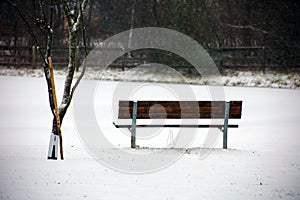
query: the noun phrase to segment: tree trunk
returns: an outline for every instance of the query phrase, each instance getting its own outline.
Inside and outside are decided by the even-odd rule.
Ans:
[[[71,102],[73,95],[85,72],[85,64],[80,75],[72,87],[72,84],[76,66],[76,51],[77,35],[78,31],[83,24],[83,18],[87,5],[88,0],[74,1],[72,5],[66,0],[62,0],[63,9],[68,22],[69,36],[69,57],[68,70],[64,87],[63,98],[59,107],[57,106],[57,102],[55,90],[55,87],[51,57],[51,53],[53,36],[53,27],[54,5],[54,0],[50,0],[49,13],[45,12],[45,2],[42,0],[38,0],[40,17],[35,19],[37,24],[42,32],[45,33],[47,44],[45,55],[39,47],[39,51],[44,63],[44,72],[47,84],[48,94],[51,111],[53,115],[52,126],[52,131],[49,148],[48,159],[57,159],[57,150],[58,152],[57,143],[60,138],[60,143],[61,159],[63,159],[62,137],[60,127],[64,117]],[[15,8],[20,17],[21,17],[33,39],[36,46],[41,45],[29,22],[16,4],[8,0],[5,0],[9,5]],[[85,37],[85,29],[83,26],[83,38],[85,49],[85,56],[87,56]],[[61,123],[56,123],[58,119]],[[49,14],[49,17],[45,14]]]
[[[62,100],[58,111],[60,123],[60,127],[62,124],[63,120],[71,101],[72,97],[71,87],[72,87],[73,78],[76,66],[76,52],[77,48],[76,47],[76,43],[77,31],[72,32],[71,30],[69,33],[69,58],[68,69],[66,78],[64,86],[64,91]],[[61,130],[62,129],[58,128],[58,124],[55,116],[54,115],[52,122],[52,134],[59,136],[60,147],[61,155],[61,159],[63,159],[63,142],[62,137]]]

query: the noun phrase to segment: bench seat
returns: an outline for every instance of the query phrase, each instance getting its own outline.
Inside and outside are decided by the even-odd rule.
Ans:
[[[131,147],[134,148],[136,147],[136,128],[157,128],[161,127],[170,128],[216,128],[220,129],[223,133],[223,148],[226,149],[227,147],[227,136],[228,128],[238,128],[239,126],[235,124],[229,124],[228,121],[230,119],[241,119],[242,107],[242,101],[172,101],[119,101],[119,106],[118,119],[131,119],[131,124],[118,124],[114,122],[113,123],[116,128],[128,128],[131,132]],[[136,124],[137,119],[223,119],[225,123],[221,124],[165,124],[167,123],[159,124]]]

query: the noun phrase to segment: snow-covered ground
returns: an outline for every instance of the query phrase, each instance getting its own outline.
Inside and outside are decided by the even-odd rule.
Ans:
[[[104,71],[100,68],[95,67],[91,68],[88,67],[84,77],[84,79],[93,80],[106,80],[125,81],[146,82],[177,83],[185,83],[201,85],[214,85],[237,86],[272,88],[279,88],[300,89],[300,71],[289,72],[289,73],[269,71],[264,72],[260,71],[236,71],[228,70],[221,76],[213,76],[201,77],[197,75],[187,75],[184,77],[180,76],[176,73],[167,73],[163,70],[153,70],[153,68],[143,67],[133,70],[128,69],[125,72],[120,69],[108,69]],[[0,68],[0,75],[9,76],[43,77],[43,69],[37,69],[23,68],[3,67]],[[62,69],[58,70],[55,70],[56,77],[64,77],[66,73],[66,69]]]
[[[0,111],[0,199],[137,199],[300,199],[300,140],[298,124],[300,117],[300,91],[292,89],[256,88],[244,87],[209,87],[197,85],[167,84],[107,81],[83,80],[76,94],[74,103],[71,107],[64,120],[62,132],[64,137],[65,161],[50,161],[46,159],[51,128],[51,114],[48,103],[46,85],[43,78],[0,76],[0,90],[1,96]],[[225,91],[225,100],[243,100],[242,120],[233,121],[241,126],[237,129],[229,129],[229,150],[220,149],[222,141],[219,137],[211,151],[206,147],[204,142],[208,134],[208,129],[195,130],[197,136],[193,141],[190,149],[161,148],[169,145],[168,138],[173,130],[176,135],[176,130],[165,129],[155,135],[137,140],[138,145],[145,147],[135,150],[129,149],[130,139],[124,130],[116,129],[112,124],[115,112],[112,107],[114,97],[123,98],[127,89],[135,91],[127,97],[137,99],[174,99],[177,92],[180,98],[190,99],[190,96],[179,95],[191,89],[196,99],[202,100],[209,99],[213,94],[212,90]],[[88,107],[81,100],[89,97],[89,91],[95,92],[92,95],[95,105],[91,106],[103,133],[115,148],[106,150],[101,145],[98,150],[103,150],[102,158],[96,160],[94,155],[89,154],[90,150],[84,142],[83,136],[90,133],[85,133],[80,129],[81,119]],[[133,174],[134,171],[121,172],[124,166],[134,166],[140,161],[132,159],[130,154],[145,154],[143,161],[145,166],[153,163],[147,163],[147,155],[157,152],[157,162],[172,160],[168,165],[149,173]],[[57,78],[58,94],[61,95],[63,79]],[[114,154],[117,150],[126,151],[128,156],[118,157]],[[119,165],[119,171],[111,169],[109,162]],[[137,135],[143,135],[147,129],[137,129]],[[221,136],[220,132],[215,130],[210,133]],[[175,162],[174,157],[179,159]]]

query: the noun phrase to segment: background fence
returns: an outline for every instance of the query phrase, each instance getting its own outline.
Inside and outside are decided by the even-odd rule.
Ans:
[[[223,47],[223,48],[207,50],[208,52],[217,64],[220,69],[254,69],[267,70],[265,69],[279,70],[295,68],[300,69],[299,62],[295,62],[295,64],[289,64],[288,67],[283,67],[273,53],[272,49],[268,49],[263,47]],[[110,66],[112,68],[120,68],[123,70],[143,64],[148,63],[161,63],[189,73],[193,73],[193,67],[183,59],[172,53],[159,50],[146,50],[133,51],[129,54],[125,54],[113,62]],[[29,47],[20,47],[0,46],[0,66],[9,66],[20,67],[37,68],[41,67],[43,63],[40,57],[38,50],[35,46]],[[68,62],[68,48],[62,47],[52,47],[52,55],[53,63],[55,68],[62,68],[67,66]],[[77,66],[79,67],[83,59],[84,53],[84,47],[77,47]],[[111,48],[110,51],[121,50],[116,48]],[[97,62],[95,64],[88,67],[97,67]],[[93,47],[88,47],[88,51],[92,51]],[[41,47],[41,49],[44,53],[45,48]]]

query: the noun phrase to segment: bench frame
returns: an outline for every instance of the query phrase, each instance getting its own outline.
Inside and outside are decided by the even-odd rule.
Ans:
[[[139,127],[146,127],[151,128],[158,127],[162,127],[177,128],[175,127],[181,128],[179,127],[186,128],[216,128],[220,129],[223,133],[223,149],[227,149],[228,137],[228,128],[236,128],[240,127],[238,125],[228,124],[229,118],[230,105],[230,101],[226,101],[225,104],[224,121],[223,125],[199,125],[169,124],[162,124],[152,125],[154,124],[146,125],[137,125],[136,120],[137,122],[137,113],[138,103],[137,101],[133,101],[132,117],[132,121],[131,125],[119,125],[114,122],[113,121],[113,125],[117,128],[128,128],[131,133],[131,148],[136,148],[136,128]]]

